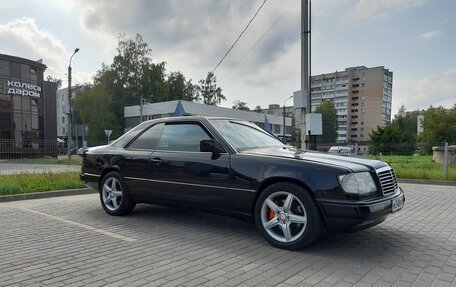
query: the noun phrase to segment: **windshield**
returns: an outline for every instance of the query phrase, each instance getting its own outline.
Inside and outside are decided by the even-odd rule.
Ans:
[[[215,127],[228,142],[231,145],[238,151],[257,148],[280,147],[285,146],[282,142],[270,134],[253,124],[249,122],[228,120],[211,120],[212,125]]]

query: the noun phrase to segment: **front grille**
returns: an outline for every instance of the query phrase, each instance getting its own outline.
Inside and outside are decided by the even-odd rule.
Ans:
[[[385,168],[378,169],[377,172],[381,185],[383,193],[384,194],[392,193],[393,192],[397,189],[398,185],[397,184],[397,180],[394,171],[389,167],[383,167]]]

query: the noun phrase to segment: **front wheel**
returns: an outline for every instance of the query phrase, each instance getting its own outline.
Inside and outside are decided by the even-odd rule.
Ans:
[[[290,183],[276,183],[266,188],[260,195],[255,206],[255,221],[258,229],[265,239],[273,245],[279,248],[293,250],[305,247],[314,241],[320,235],[322,222],[318,208],[314,200],[308,192],[298,185]]]
[[[116,172],[109,172],[103,179],[100,188],[100,198],[101,204],[103,208],[108,214],[115,215],[125,215],[130,213],[134,208],[136,204],[131,197],[127,189],[123,179],[120,173]]]

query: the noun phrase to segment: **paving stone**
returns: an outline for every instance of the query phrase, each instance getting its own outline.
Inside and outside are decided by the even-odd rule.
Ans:
[[[404,209],[389,217],[383,224],[355,233],[331,233],[323,235],[314,245],[299,251],[285,251],[273,247],[263,240],[256,230],[254,225],[233,219],[183,210],[139,204],[133,213],[124,217],[109,216],[101,208],[96,194],[33,200],[18,202],[0,203],[0,285],[11,286],[233,286],[413,286],[454,286],[456,281],[456,187],[450,186],[403,184],[407,199]],[[121,240],[130,237],[133,241]]]

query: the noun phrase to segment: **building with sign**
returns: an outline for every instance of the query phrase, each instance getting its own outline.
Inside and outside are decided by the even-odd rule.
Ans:
[[[12,153],[17,155],[26,154],[31,150],[40,150],[44,156],[48,154],[47,149],[51,150],[51,146],[46,147],[48,142],[51,145],[56,143],[56,93],[57,87],[56,83],[44,81],[44,73],[46,66],[40,60],[36,61],[4,54],[0,54],[0,152],[5,152]]]

